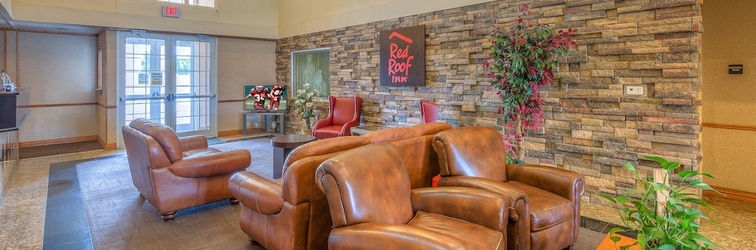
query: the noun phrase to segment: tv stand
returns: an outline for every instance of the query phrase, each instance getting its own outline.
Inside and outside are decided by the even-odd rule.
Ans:
[[[286,112],[282,111],[251,111],[249,112],[243,112],[242,115],[243,121],[242,130],[242,134],[247,134],[247,130],[248,116],[253,115],[258,115],[260,118],[260,125],[251,128],[260,128],[264,131],[254,134],[285,135],[285,118]]]

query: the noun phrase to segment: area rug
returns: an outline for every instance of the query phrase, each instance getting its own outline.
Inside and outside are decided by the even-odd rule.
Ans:
[[[114,156],[56,164],[68,164],[76,169],[81,196],[91,235],[91,244],[94,249],[222,249],[226,250],[239,249],[265,249],[258,245],[251,245],[239,225],[240,205],[230,205],[227,200],[187,209],[179,210],[175,220],[167,223],[163,222],[155,208],[141,196],[132,183],[127,159],[125,153]],[[273,151],[269,138],[259,138],[216,144],[211,146],[222,150],[247,149],[252,155],[252,163],[246,170],[272,180],[272,157]],[[600,222],[592,222],[584,219],[579,239],[574,249],[594,249],[606,233],[602,231],[606,226]],[[44,248],[53,249],[57,246],[51,245]]]
[[[232,205],[226,200],[187,209],[179,210],[175,220],[167,223],[163,222],[155,208],[141,196],[132,183],[126,155],[122,155],[99,160],[95,159],[78,163],[77,168],[81,191],[89,225],[94,249],[264,249],[260,247],[251,246],[246,234],[241,231],[239,221],[240,205]],[[272,158],[273,150],[269,139],[261,138],[213,145],[211,146],[222,150],[247,149],[252,155],[252,163],[247,170],[258,174],[266,178],[272,178]]]

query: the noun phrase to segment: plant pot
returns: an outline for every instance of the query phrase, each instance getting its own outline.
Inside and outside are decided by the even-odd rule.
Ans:
[[[597,250],[619,250],[621,246],[624,246],[631,245],[636,242],[636,239],[628,237],[618,234],[615,233],[614,236],[616,236],[620,237],[620,241],[615,244],[610,238],[610,234],[609,236],[608,232],[599,245],[596,249]],[[641,250],[640,246],[636,245],[629,248],[631,250]]]

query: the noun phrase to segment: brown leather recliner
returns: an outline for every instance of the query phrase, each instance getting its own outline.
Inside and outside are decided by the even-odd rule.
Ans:
[[[506,236],[500,232],[506,228],[508,211],[506,198],[495,193],[462,187],[427,188],[411,189],[408,175],[401,156],[396,146],[388,143],[379,143],[353,149],[338,155],[326,161],[318,168],[316,180],[319,188],[326,194],[334,227],[329,237],[328,249],[505,249]]]
[[[352,135],[351,132],[351,127],[359,126],[361,114],[362,98],[357,96],[353,97],[339,97],[329,96],[329,113],[326,118],[315,123],[312,129],[312,135],[319,139],[332,138],[332,137]]]
[[[431,122],[408,127],[390,128],[369,133],[363,136],[371,141],[371,143],[387,142],[397,146],[409,176],[411,188],[431,187],[433,177],[440,173],[438,160],[438,156],[433,148],[432,143],[434,137],[437,133],[453,128],[450,124],[439,122]]]
[[[214,148],[208,148],[206,137],[200,136],[192,136],[179,138],[172,129],[162,124],[139,118],[122,127],[122,131],[132,178],[134,184],[142,196],[146,198],[158,211],[164,220],[168,221],[174,218],[177,210],[204,204],[220,200],[233,198],[227,187],[228,181],[232,174],[246,169],[252,160],[248,150],[238,150],[222,152]]]
[[[580,198],[585,190],[583,176],[576,172],[542,165],[507,165],[504,144],[498,131],[490,127],[465,127],[447,130],[439,133],[434,137],[434,147],[438,154],[442,176],[439,186],[458,186],[479,188],[499,193],[509,197],[511,207],[508,234],[508,249],[537,249],[541,250],[556,249],[563,249],[574,245],[578,238],[580,222]]]
[[[314,180],[316,168],[325,160],[346,150],[369,144],[370,140],[355,136],[347,136],[311,142],[296,148],[290,154],[285,161],[282,178],[276,181],[271,181],[250,172],[241,172],[234,175],[227,184],[233,195],[239,200],[242,205],[240,222],[242,230],[249,236],[251,241],[256,242],[270,250],[299,249],[326,249],[328,235],[331,230],[332,225],[325,196],[317,187]]]

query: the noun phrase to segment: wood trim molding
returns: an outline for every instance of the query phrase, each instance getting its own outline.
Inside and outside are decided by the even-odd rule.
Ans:
[[[39,108],[58,107],[77,106],[83,106],[94,105],[98,105],[98,103],[94,102],[90,103],[74,103],[54,104],[37,104],[25,106],[23,107],[30,108]]]
[[[99,103],[97,103],[98,106],[106,109],[113,109],[118,107],[114,105],[113,106],[109,106]]]
[[[229,136],[238,135],[242,134],[242,130],[240,128],[239,130],[221,131],[218,132],[218,137]]]
[[[725,195],[727,199],[742,201],[752,203],[756,203],[756,193],[752,193],[750,192],[732,189],[720,187],[712,186],[712,187],[720,192]],[[722,197],[722,195],[718,193],[711,191],[704,190],[702,194],[703,196],[718,197]]]
[[[239,102],[243,102],[246,100],[242,99],[239,99],[235,100],[218,100],[218,103],[226,103]]]
[[[97,140],[101,146],[103,146],[104,149],[116,149],[117,147],[116,143],[112,143],[108,144],[104,141],[103,141],[101,137],[97,136]]]
[[[61,144],[68,143],[82,142],[91,141],[98,141],[98,135],[94,135],[92,136],[85,136],[69,138],[54,139],[48,140],[33,141],[25,142],[20,142],[18,147],[22,148],[40,146],[44,146]]]
[[[702,126],[708,128],[716,128],[727,129],[745,131],[756,131],[756,126],[751,126],[739,125],[729,124],[709,123],[704,123],[706,122],[702,123]]]

